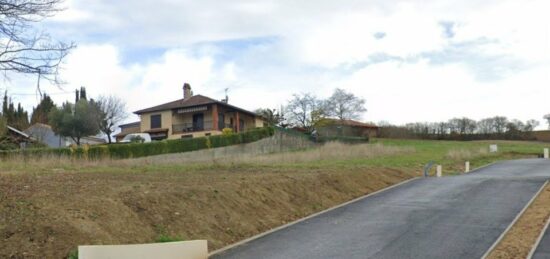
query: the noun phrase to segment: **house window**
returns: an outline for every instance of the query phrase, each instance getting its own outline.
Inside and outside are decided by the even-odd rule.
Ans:
[[[156,114],[158,115],[151,115],[151,129],[161,128],[162,127],[161,122],[161,114]]]
[[[240,119],[239,122],[239,127],[240,131],[246,130],[245,129],[245,124],[244,120]]]

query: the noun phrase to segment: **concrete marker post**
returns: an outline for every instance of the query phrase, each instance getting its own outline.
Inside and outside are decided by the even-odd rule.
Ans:
[[[470,171],[470,163],[471,162],[467,161],[465,163],[465,173],[469,173]]]
[[[544,159],[549,159],[549,148],[545,148],[544,151]]]
[[[441,165],[437,165],[437,169],[436,171],[437,173],[436,172],[437,177],[442,177],[442,167]]]

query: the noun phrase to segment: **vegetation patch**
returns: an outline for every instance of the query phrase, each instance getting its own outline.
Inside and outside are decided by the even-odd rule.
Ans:
[[[167,140],[145,143],[136,143],[109,145],[86,146],[66,148],[44,149],[30,149],[7,151],[0,151],[0,155],[5,159],[13,159],[19,157],[34,159],[45,157],[48,159],[58,157],[68,157],[74,159],[94,160],[111,159],[119,159],[134,158],[174,153],[187,152],[199,150],[253,142],[274,134],[274,128],[259,128],[236,134],[228,134],[206,137],[193,138],[189,139]]]

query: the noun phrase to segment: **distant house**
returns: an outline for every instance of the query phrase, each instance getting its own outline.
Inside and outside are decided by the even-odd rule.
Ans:
[[[20,148],[24,148],[32,141],[29,135],[13,127],[9,126],[7,126],[8,131],[7,132],[7,136],[11,139],[12,143],[14,143],[18,144]]]
[[[134,122],[126,124],[120,125],[121,132],[115,135],[114,136],[117,142],[120,142],[126,135],[134,133],[139,133],[141,132],[140,125],[141,127],[141,123],[139,120],[138,122]]]
[[[55,134],[50,125],[39,123],[35,123],[25,130],[25,133],[29,135],[33,139],[37,141],[47,145],[49,147],[53,148],[66,147],[76,143],[69,137],[63,137]],[[105,144],[105,139],[93,136],[90,136],[81,138],[81,144],[90,144],[88,145]]]
[[[47,145],[49,147],[54,148],[65,147],[71,144],[68,142],[67,138],[56,135],[53,131],[50,125],[39,123],[35,123],[25,130],[25,133],[35,140],[42,143]]]
[[[258,127],[263,127],[264,123],[264,119],[253,112],[228,104],[228,98],[220,101],[201,95],[193,95],[190,84],[185,83],[183,89],[183,98],[170,102],[137,111],[134,113],[140,116],[140,132],[149,133],[153,140],[189,138],[221,134],[224,128],[230,128],[235,132],[239,132]]]
[[[327,119],[323,119],[316,128],[318,135],[324,137],[339,136],[362,137],[377,137],[379,132],[379,127],[375,125],[352,120]]]

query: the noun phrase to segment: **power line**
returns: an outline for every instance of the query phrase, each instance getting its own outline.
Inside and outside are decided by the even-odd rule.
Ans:
[[[61,92],[49,93],[45,92],[43,93],[49,96],[54,95],[64,95],[73,94],[75,93],[71,91],[67,91],[65,92]],[[9,93],[10,96],[31,96],[38,95],[38,93]]]

